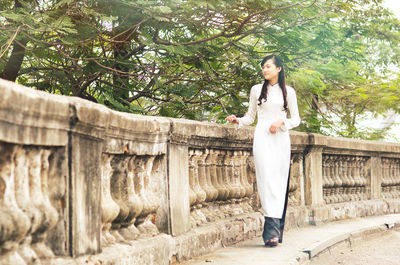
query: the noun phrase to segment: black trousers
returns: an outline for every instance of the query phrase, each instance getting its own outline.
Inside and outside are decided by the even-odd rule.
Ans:
[[[275,237],[279,238],[279,243],[282,243],[283,239],[283,234],[285,222],[286,213],[288,200],[289,187],[290,175],[290,168],[289,166],[289,171],[287,184],[285,200],[283,214],[282,213],[282,218],[279,218],[265,217],[264,228],[262,237],[263,237],[264,242],[268,241],[270,239]]]

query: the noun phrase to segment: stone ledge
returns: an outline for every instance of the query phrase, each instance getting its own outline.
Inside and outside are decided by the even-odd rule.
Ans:
[[[154,237],[136,240],[137,241],[119,243],[103,249],[102,253],[78,257],[74,259],[70,258],[56,258],[42,264],[57,265],[76,265],[80,264],[105,265],[135,265],[154,264],[167,265],[176,263],[206,254],[224,246],[228,246],[253,237],[261,235],[263,226],[263,217],[261,213],[256,212],[241,215],[195,228],[189,232],[177,237],[163,234]]]

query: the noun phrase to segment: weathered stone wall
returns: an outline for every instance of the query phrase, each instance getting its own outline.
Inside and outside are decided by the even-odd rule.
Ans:
[[[239,129],[234,126],[167,118],[142,116],[113,111],[103,106],[77,98],[52,95],[0,80],[0,201],[0,264],[97,264],[167,264],[204,254],[216,248],[259,235],[262,228],[263,216],[256,210],[259,206],[252,153],[253,128],[249,127]],[[304,133],[291,132],[292,151],[287,229],[294,227],[346,218],[400,212],[400,144],[351,140]]]

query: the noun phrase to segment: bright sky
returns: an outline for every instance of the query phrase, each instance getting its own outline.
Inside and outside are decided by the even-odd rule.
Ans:
[[[398,0],[384,0],[383,3],[384,6],[392,10],[392,11],[400,20],[400,1]]]

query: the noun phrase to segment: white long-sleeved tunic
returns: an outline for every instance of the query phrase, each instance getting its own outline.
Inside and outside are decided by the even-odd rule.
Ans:
[[[258,99],[261,93],[262,87],[262,83],[251,88],[248,111],[245,116],[239,119],[239,127],[252,124],[257,114],[258,119],[255,131],[253,145],[253,151],[256,173],[257,185],[261,203],[261,210],[266,217],[282,218],[284,206],[290,164],[291,144],[288,130],[299,125],[300,121],[295,90],[291,86],[286,86],[287,90],[287,98],[288,108],[290,112],[290,118],[287,118],[287,114],[283,109],[283,100],[282,91],[278,83],[268,88],[267,100],[258,106]],[[270,133],[269,129],[272,123],[279,119],[283,119],[284,123],[275,134]]]

